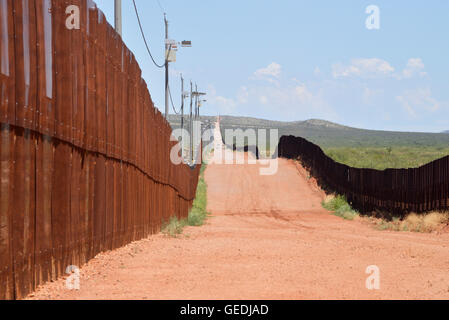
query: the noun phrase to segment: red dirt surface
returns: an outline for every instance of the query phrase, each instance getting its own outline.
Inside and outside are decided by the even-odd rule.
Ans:
[[[208,208],[213,214],[202,228],[186,228],[183,236],[175,239],[157,235],[117,250],[99,255],[81,269],[81,290],[67,291],[64,279],[45,285],[29,299],[425,299],[429,298],[449,299],[449,235],[379,231],[358,221],[346,221],[330,214],[320,207],[323,195],[293,162],[280,159],[278,173],[273,176],[259,176],[259,165],[209,165],[205,175],[208,186]],[[365,270],[370,264],[380,267],[380,290],[368,290],[365,285],[366,277]]]

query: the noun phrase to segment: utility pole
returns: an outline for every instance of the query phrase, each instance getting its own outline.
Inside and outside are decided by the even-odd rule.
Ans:
[[[197,95],[198,91],[198,87],[196,83],[195,84],[195,119],[199,118],[198,117],[198,93]]]
[[[166,48],[165,52],[165,118],[168,119],[169,107],[169,91],[168,93],[169,87],[169,64],[168,60],[169,52],[170,48],[168,42],[168,22],[166,18],[166,14],[164,13],[165,33],[165,37],[166,41],[165,48]]]
[[[184,101],[185,97],[184,90],[184,80],[182,74],[181,75],[181,102],[182,100],[181,107],[181,135],[182,133],[181,140],[181,147],[182,145],[181,152],[181,158],[183,158],[184,152]]]
[[[196,83],[195,86],[195,90],[196,91],[192,92],[192,81],[191,83],[191,100],[190,115],[190,119],[191,125],[190,123],[191,133],[190,131],[191,144],[190,142],[192,153],[192,163],[193,161],[193,154],[194,156],[193,147],[193,136],[194,132],[193,127],[193,113],[192,109],[193,105],[193,96],[195,99],[195,115],[194,113],[195,120],[198,120],[199,116],[199,100],[201,97],[206,95],[206,93],[200,92],[198,92],[198,88]],[[200,134],[201,132],[201,127],[200,129]],[[200,139],[201,141],[201,136]]]
[[[141,25],[139,16],[137,8],[135,3],[133,0],[137,18],[141,31],[143,39],[147,48],[147,50],[152,59],[154,64],[158,67],[161,68],[165,67],[165,119],[168,119],[169,112],[169,108],[171,97],[169,86],[169,62],[176,62],[176,52],[178,51],[178,47],[179,43],[182,47],[192,47],[192,42],[188,40],[184,40],[181,42],[177,42],[173,39],[169,39],[168,25],[169,25],[166,14],[164,12],[165,35],[165,54],[164,65],[160,65],[156,63],[148,47],[143,30]],[[120,30],[121,35],[121,0],[115,0],[115,14],[116,30]]]
[[[190,154],[192,163],[190,164],[193,164],[193,156],[194,158],[193,149],[193,120],[192,116],[193,98],[193,85],[191,80],[190,83]]]
[[[192,93],[195,98],[195,118],[199,118],[200,115],[199,110],[200,106],[203,101],[205,102],[207,100],[201,100],[201,97],[206,95],[206,93],[200,92],[198,90],[197,85],[195,85],[195,91]]]
[[[198,124],[197,122],[198,120],[198,87],[196,83],[195,84],[195,123]],[[195,147],[194,153],[195,157],[197,157],[198,146],[196,145],[198,141],[198,139],[194,139]],[[192,136],[197,133],[196,131],[196,127],[194,128]],[[194,159],[196,160],[198,159]],[[201,129],[200,130],[201,132]]]
[[[122,38],[122,0],[115,0],[115,30]]]

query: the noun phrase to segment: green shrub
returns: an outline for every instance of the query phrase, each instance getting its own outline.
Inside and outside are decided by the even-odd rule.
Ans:
[[[184,227],[189,226],[196,226],[194,227],[202,226],[209,215],[206,209],[207,205],[207,185],[204,178],[204,172],[207,166],[203,164],[200,173],[200,177],[197,188],[195,200],[194,201],[191,210],[189,211],[188,218],[183,220],[180,220],[176,217],[171,218],[169,222],[164,226],[162,232],[166,235],[170,237],[178,237],[183,231]]]
[[[343,218],[347,220],[353,220],[356,216],[360,215],[356,211],[352,209],[348,202],[347,202],[345,197],[339,195],[327,201],[324,201],[322,205],[326,209],[330,211],[335,215]]]
[[[187,221],[189,226],[202,226],[204,223],[208,215],[207,209],[207,185],[204,178],[204,172],[206,168],[206,165],[203,165],[201,169],[200,176],[196,193],[196,196],[189,214]]]
[[[166,235],[170,237],[177,237],[183,232],[183,228],[187,225],[185,220],[180,220],[176,217],[172,217],[168,223],[164,226],[162,232]]]

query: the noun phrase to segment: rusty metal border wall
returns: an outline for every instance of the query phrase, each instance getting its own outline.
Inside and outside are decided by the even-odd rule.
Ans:
[[[410,212],[421,213],[432,211],[443,211],[449,209],[449,156],[429,163],[419,168],[401,169],[389,169],[382,171],[371,169],[354,168],[334,161],[325,154],[320,147],[300,137],[288,136],[282,136],[278,146],[279,157],[294,159],[300,159],[303,164],[318,180],[320,184],[334,192],[345,196],[352,205],[363,213],[370,213],[377,210],[391,213],[395,215],[402,216]]]
[[[171,216],[186,217],[195,195],[200,166],[174,165],[170,160],[171,128],[160,112],[155,108],[135,57],[108,23],[103,14],[91,0],[0,0],[0,288],[0,299],[19,299],[31,292],[39,285],[65,274],[68,265],[81,266],[100,252],[117,248],[157,232]],[[66,28],[66,8],[71,5],[79,6],[81,15],[80,30]]]

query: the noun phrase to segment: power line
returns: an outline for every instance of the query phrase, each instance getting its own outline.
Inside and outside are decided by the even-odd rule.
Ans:
[[[157,1],[157,2],[159,6],[159,7],[164,15],[165,11],[161,5],[160,1],[158,0]]]
[[[177,112],[174,105],[171,92],[170,87],[171,86],[168,86],[168,90],[170,98],[171,103],[173,110],[176,115],[180,115],[179,114],[181,110],[180,110]]]
[[[143,30],[138,12],[137,6],[136,5],[135,0],[133,0],[134,7],[141,33],[143,39],[147,50],[152,60],[156,67],[160,68],[164,68],[166,64],[167,63],[165,63],[161,65],[157,63],[156,62],[154,59],[149,47]]]

